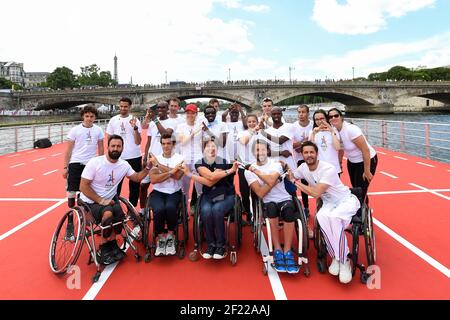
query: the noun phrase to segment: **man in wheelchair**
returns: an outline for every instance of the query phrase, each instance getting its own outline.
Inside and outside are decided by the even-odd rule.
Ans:
[[[319,224],[326,243],[327,250],[332,258],[332,262],[328,270],[331,275],[338,276],[341,283],[349,283],[352,278],[352,271],[348,255],[349,251],[345,232],[345,228],[350,224],[353,214],[354,216],[360,207],[359,199],[351,193],[349,188],[342,183],[334,166],[326,162],[317,160],[318,146],[310,141],[306,141],[301,146],[301,152],[305,161],[293,173],[290,177],[297,187],[309,195],[317,199],[320,197],[324,203],[321,208],[317,213],[317,220]],[[309,186],[302,183],[299,179],[304,179],[308,182]]]
[[[295,263],[294,252],[291,250],[295,227],[296,214],[294,204],[291,195],[286,191],[285,184],[281,178],[283,171],[281,163],[268,158],[269,154],[270,148],[267,142],[263,140],[256,140],[253,146],[253,152],[256,158],[256,163],[252,164],[245,173],[246,178],[250,187],[263,202],[263,206],[264,216],[269,217],[274,250],[273,256],[274,262],[274,267],[277,272],[299,273],[299,266]],[[279,234],[279,220],[280,216],[284,222],[284,252],[281,246]]]
[[[105,265],[111,264],[124,258],[126,254],[119,247],[116,240],[116,235],[120,235],[123,225],[122,223],[116,224],[123,221],[124,214],[117,198],[117,188],[120,182],[126,176],[131,180],[135,182],[139,182],[150,172],[148,167],[137,173],[131,168],[130,164],[120,158],[123,148],[123,138],[118,135],[110,135],[108,141],[108,149],[105,155],[96,157],[90,160],[87,164],[81,176],[80,189],[81,193],[80,198],[88,207],[97,224],[102,227],[102,241],[100,245],[99,256],[99,262]]]

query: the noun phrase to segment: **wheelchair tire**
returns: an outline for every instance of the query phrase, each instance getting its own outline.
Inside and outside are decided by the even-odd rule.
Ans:
[[[376,261],[376,253],[375,236],[373,228],[373,220],[371,212],[371,208],[365,207],[366,212],[365,214],[365,218],[363,226],[364,228],[364,236],[366,252],[367,260],[367,266],[375,265]]]
[[[132,237],[136,240],[142,242],[143,236],[143,232],[144,226],[143,222],[139,216],[139,215],[134,207],[127,199],[123,197],[119,197],[119,201],[121,205],[122,210],[125,214],[129,216],[131,220],[129,221],[128,222],[126,227],[128,231],[134,230],[135,226],[139,226],[140,227],[140,231],[136,237]]]
[[[236,247],[239,248],[241,244],[242,238],[242,211],[241,202],[238,196],[235,196],[235,203],[233,212],[234,214],[234,221],[235,225],[234,228],[234,232]]]
[[[81,252],[85,238],[85,226],[84,212],[82,208],[76,206],[65,213],[59,222],[52,237],[49,253],[49,261],[51,270],[57,274],[64,274],[71,266],[75,265]],[[67,239],[67,223],[69,215],[73,215],[73,221],[74,227],[72,239]],[[69,250],[65,249],[67,244],[69,246]]]
[[[183,237],[185,245],[188,241],[189,237],[189,232],[188,217],[188,213],[187,211],[185,198],[183,195],[181,202],[181,208],[182,212],[181,215],[181,219],[183,231]]]
[[[302,251],[305,255],[308,251],[309,245],[309,242],[307,220],[306,216],[302,208],[302,206],[300,202],[297,197],[293,197],[293,200],[296,208],[299,213],[299,216],[302,223],[302,233],[303,237],[302,242],[303,244]],[[297,236],[298,239],[298,228],[301,226],[297,226],[296,230]]]
[[[262,205],[262,201],[258,200],[257,205],[255,217],[255,226],[254,241],[253,241],[255,249],[256,249],[257,253],[261,253],[262,230],[263,220],[264,219]]]
[[[356,269],[358,265],[359,245],[359,232],[360,226],[354,224],[352,227],[352,250],[351,254],[352,264],[352,276],[354,276]]]

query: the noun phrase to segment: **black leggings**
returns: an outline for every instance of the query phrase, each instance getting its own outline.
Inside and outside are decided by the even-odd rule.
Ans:
[[[140,183],[129,180],[129,200],[132,205],[136,207],[138,202],[140,190]],[[139,172],[142,170],[142,157],[137,157],[139,158],[130,159],[126,160],[131,166],[132,167],[134,171]],[[120,196],[122,185],[124,179],[122,179],[122,180],[119,184],[117,190],[117,196]]]
[[[364,167],[364,162],[354,163],[347,161],[347,167],[352,187],[360,187],[362,191],[362,199],[364,199],[368,191],[369,183],[367,180],[363,179]],[[377,155],[370,159],[370,171],[374,176],[378,161]],[[368,204],[368,199],[367,202]]]

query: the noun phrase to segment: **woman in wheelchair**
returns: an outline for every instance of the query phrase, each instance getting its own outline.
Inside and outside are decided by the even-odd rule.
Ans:
[[[201,220],[205,228],[207,246],[207,250],[203,255],[203,259],[223,259],[226,255],[226,250],[225,246],[226,242],[225,235],[224,217],[233,207],[235,203],[235,191],[233,181],[235,173],[238,168],[237,162],[231,164],[217,155],[217,147],[214,140],[208,140],[203,142],[203,157],[200,161],[196,163],[195,167],[199,175],[192,175],[187,167],[184,167],[185,173],[193,178],[195,182],[200,182],[203,186],[203,191],[200,204]]]
[[[252,164],[245,173],[246,178],[250,187],[262,201],[265,214],[269,219],[271,233],[274,249],[273,257],[275,270],[279,272],[298,273],[300,268],[295,262],[294,254],[291,248],[295,229],[296,211],[291,195],[286,190],[284,181],[279,179],[283,173],[282,164],[269,158],[269,146],[267,142],[263,140],[256,140],[253,146],[253,151],[256,157],[256,163]],[[284,222],[284,253],[281,247],[278,227],[280,216]]]
[[[331,275],[338,276],[341,283],[349,283],[352,278],[352,271],[348,255],[349,251],[345,232],[345,228],[350,224],[352,217],[360,207],[360,203],[357,197],[351,193],[349,188],[342,183],[334,166],[326,162],[317,160],[318,146],[309,140],[301,145],[301,152],[305,161],[290,177],[300,190],[317,199],[321,197],[323,204],[316,217],[324,237],[328,253],[332,258],[332,262],[328,270]],[[299,179],[304,179],[308,182],[309,186],[303,184]]]
[[[121,136],[115,135],[111,135],[108,140],[108,151],[105,155],[96,157],[90,160],[83,171],[80,184],[80,198],[84,204],[88,207],[96,222],[102,226],[102,241],[100,245],[99,256],[99,263],[107,265],[124,258],[125,254],[119,249],[116,239],[116,235],[120,235],[123,225],[124,214],[117,198],[117,188],[121,180],[126,176],[131,180],[135,182],[139,182],[149,173],[149,168],[145,168],[137,174],[128,163],[120,158],[123,148],[123,140]]]
[[[175,142],[172,139],[172,134],[163,134],[161,137],[161,144],[163,153],[155,157],[154,164],[150,172],[150,180],[153,185],[153,190],[150,195],[149,200],[149,206],[153,211],[155,229],[155,233],[158,238],[155,256],[172,255],[176,255],[175,238],[175,231],[177,227],[179,205],[182,198],[182,186],[181,179],[183,175],[183,157],[176,153],[172,154]],[[166,223],[168,232],[165,234],[165,227]]]

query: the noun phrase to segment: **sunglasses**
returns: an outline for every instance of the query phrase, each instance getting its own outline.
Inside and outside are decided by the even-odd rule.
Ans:
[[[328,115],[330,119],[333,118],[338,118],[341,116],[339,114],[335,114],[333,115]]]
[[[274,101],[270,98],[267,97],[263,99],[263,102],[272,102]]]

